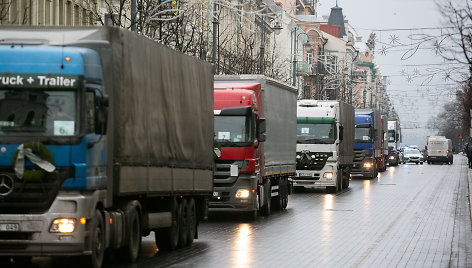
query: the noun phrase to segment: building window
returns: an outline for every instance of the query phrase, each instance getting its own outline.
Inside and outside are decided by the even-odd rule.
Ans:
[[[308,50],[306,54],[306,60],[308,64],[312,64],[313,62],[313,50]]]

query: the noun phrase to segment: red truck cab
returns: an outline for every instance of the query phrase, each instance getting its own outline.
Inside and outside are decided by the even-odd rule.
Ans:
[[[219,145],[221,154],[215,161],[214,184],[214,192],[209,204],[209,211],[241,212],[253,219],[259,214],[267,216],[273,209],[278,210],[287,208],[288,198],[293,184],[292,179],[295,174],[296,166],[296,89],[280,82],[260,75],[241,75],[237,76],[215,76],[214,93],[214,139]]]
[[[261,137],[257,138],[258,126],[260,121],[261,107],[261,85],[258,83],[215,83],[214,100],[215,139],[221,147],[221,155],[216,161],[216,166],[214,184],[214,192],[213,197],[210,203],[210,210],[216,211],[225,210],[248,211],[257,211],[257,202],[258,178],[255,176],[256,170],[259,166],[260,152],[262,145]]]

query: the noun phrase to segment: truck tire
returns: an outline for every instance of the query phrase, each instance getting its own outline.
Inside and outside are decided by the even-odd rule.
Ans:
[[[172,214],[172,223],[171,227],[164,228],[160,228],[155,231],[155,243],[159,250],[173,250],[177,248],[179,240],[179,229],[180,225],[179,221],[181,212],[181,208],[174,197],[171,201],[170,207]]]
[[[104,257],[105,247],[105,239],[104,218],[102,213],[100,210],[96,209],[91,222],[92,224],[92,228],[90,234],[91,234],[90,238],[91,248],[91,255],[85,256],[85,260],[87,267],[99,268],[102,267]]]
[[[378,166],[377,162],[374,166],[373,174],[372,179],[379,177],[378,176],[378,172],[379,174],[378,170]]]
[[[266,203],[264,206],[262,206],[260,211],[262,216],[269,216],[271,211],[271,183],[269,179],[268,181],[264,186],[264,191],[265,191],[264,195],[267,202]]]
[[[189,228],[187,240],[187,245],[191,245],[193,242],[196,235],[197,229],[197,217],[195,201],[193,197],[190,197],[187,203],[189,224]]]
[[[288,204],[289,188],[289,184],[287,178],[284,178],[283,181],[282,185],[283,187],[283,191],[281,207],[282,210],[285,210]]]
[[[288,183],[286,178],[285,177],[281,177],[279,181],[279,186],[278,195],[277,197],[273,199],[273,204],[276,210],[283,210],[287,207],[288,201]]]
[[[344,173],[343,171],[343,183],[342,181],[343,185],[343,189],[345,189],[349,188],[350,180],[350,173],[345,171]]]
[[[183,247],[187,245],[189,232],[189,224],[188,203],[186,198],[182,198],[180,203],[181,209],[181,219],[179,220],[180,224],[179,231],[179,247]]]
[[[141,222],[139,212],[136,207],[132,207],[124,214],[128,216],[127,217],[127,229],[128,227],[126,239],[126,243],[122,251],[121,257],[128,263],[134,263],[138,257],[141,245],[142,233]]]

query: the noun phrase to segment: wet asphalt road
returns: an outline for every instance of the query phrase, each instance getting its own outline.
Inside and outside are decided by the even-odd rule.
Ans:
[[[275,212],[268,217],[260,217],[254,222],[246,221],[238,215],[217,215],[202,223],[199,228],[200,238],[190,247],[170,252],[159,252],[154,243],[154,234],[143,238],[141,255],[136,264],[124,265],[111,260],[105,267],[472,267],[472,242],[471,221],[468,201],[466,157],[455,156],[454,165],[417,165],[411,164],[390,167],[375,180],[352,179],[350,189],[334,194],[327,194],[323,189],[309,189],[291,195],[287,210]],[[34,258],[33,267],[44,267],[50,262],[46,259]]]

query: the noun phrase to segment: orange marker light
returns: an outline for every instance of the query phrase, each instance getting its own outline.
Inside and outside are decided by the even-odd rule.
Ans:
[[[80,223],[82,224],[86,224],[86,220],[83,216],[81,219],[80,217]]]
[[[109,221],[110,224],[112,224],[112,218],[110,218]]]
[[[65,59],[64,57],[65,61],[69,62],[70,60],[71,62],[71,58],[69,57],[65,57]]]

